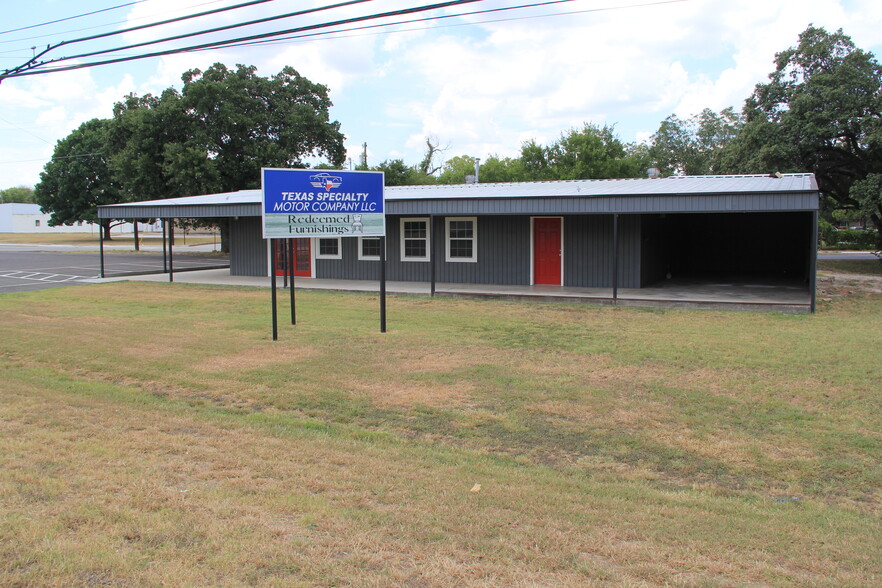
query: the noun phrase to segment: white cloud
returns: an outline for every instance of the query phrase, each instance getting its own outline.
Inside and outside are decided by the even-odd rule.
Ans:
[[[447,26],[467,19],[397,27],[414,30],[389,34],[353,32],[336,39],[174,55],[119,66],[5,81],[0,87],[1,116],[53,143],[89,118],[110,116],[112,104],[129,92],[158,93],[170,86],[181,87],[180,74],[192,68],[205,69],[215,62],[255,64],[260,75],[269,76],[289,64],[309,79],[329,86],[335,106],[332,117],[342,122],[350,154],[360,155],[361,143],[368,142],[371,163],[398,157],[415,164],[425,150],[425,136],[437,137],[442,146],[449,145],[448,155],[517,155],[524,140],[553,141],[566,129],[587,122],[614,124],[624,140],[646,139],[671,112],[686,117],[706,108],[740,107],[758,82],[764,82],[773,67],[774,54],[795,44],[799,33],[812,23],[832,31],[840,27],[862,48],[879,52],[882,6],[878,0],[733,0],[727,1],[691,0],[682,2],[458,27]],[[231,0],[195,8],[199,0],[150,0],[131,7],[129,25],[235,3]],[[17,130],[0,125],[0,144],[18,141],[28,152],[19,158],[46,157],[46,144]],[[398,0],[378,1],[296,21],[310,22],[402,7]],[[199,28],[246,18],[241,10],[199,21]],[[288,9],[269,3],[248,11],[248,18]],[[586,8],[588,2],[534,10],[532,14]],[[36,173],[15,167],[16,183],[34,183]],[[41,21],[48,0],[33,0],[33,22]],[[155,38],[161,31],[151,30],[127,36],[127,40]],[[258,30],[294,26],[290,20],[263,26]],[[194,23],[187,21],[165,29],[193,30]],[[296,9],[326,4],[316,0],[297,3]],[[6,179],[12,165],[0,167]],[[468,17],[473,24],[490,18]],[[507,4],[496,0],[480,7]]]

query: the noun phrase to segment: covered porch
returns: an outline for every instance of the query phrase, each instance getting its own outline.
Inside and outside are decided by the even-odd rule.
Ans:
[[[439,282],[435,284],[434,296],[443,297],[481,298],[526,301],[628,306],[635,307],[740,310],[797,314],[810,313],[812,305],[811,295],[800,280],[754,283],[742,280],[719,281],[672,279],[648,288],[596,288],[538,285],[494,285]],[[199,270],[175,275],[175,282],[196,284],[255,287],[271,287],[271,277],[236,276],[223,269]],[[295,290],[320,290],[350,292],[379,293],[379,282],[370,280],[299,278],[294,279]],[[432,296],[432,283],[422,282],[390,281],[386,283],[386,291],[392,294]],[[107,281],[122,279],[142,281],[169,281],[165,273],[121,278],[106,278]],[[284,279],[277,276],[277,284],[281,287]]]

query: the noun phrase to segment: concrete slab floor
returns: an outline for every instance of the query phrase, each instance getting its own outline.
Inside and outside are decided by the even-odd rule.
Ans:
[[[440,283],[436,283],[436,297],[491,298],[513,300],[580,303],[663,308],[695,308],[796,313],[807,313],[811,311],[811,296],[807,286],[798,281],[789,282],[668,280],[652,287],[637,289],[619,289],[615,300],[611,288],[583,288],[539,285],[531,286],[516,286]],[[231,276],[228,269],[176,272],[173,280],[178,283],[203,284],[230,286],[270,287],[270,277]],[[295,289],[379,293],[379,281],[299,278],[295,279]],[[388,281],[386,287],[387,293],[430,296],[430,284],[423,282],[406,282]],[[123,280],[169,282],[168,273],[93,280],[97,283]],[[282,288],[283,279],[279,276],[276,287]]]

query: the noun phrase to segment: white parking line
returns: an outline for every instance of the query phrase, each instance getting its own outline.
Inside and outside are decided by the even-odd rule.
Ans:
[[[33,281],[40,281],[44,282],[57,283],[86,278],[85,276],[81,276],[62,274],[30,273],[18,271],[11,271],[13,272],[0,273],[0,278],[8,278]]]

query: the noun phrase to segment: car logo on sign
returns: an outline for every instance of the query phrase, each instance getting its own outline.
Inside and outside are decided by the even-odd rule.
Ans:
[[[322,188],[329,192],[331,188],[338,188],[342,183],[342,178],[338,176],[334,176],[328,173],[321,173],[315,174],[309,177],[309,182],[313,187]]]

